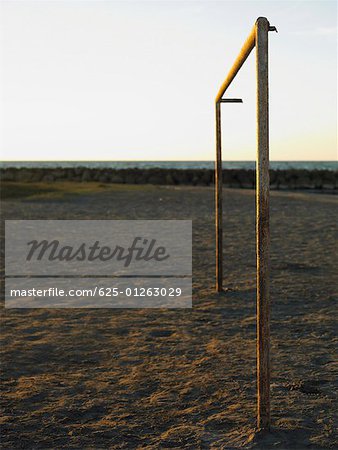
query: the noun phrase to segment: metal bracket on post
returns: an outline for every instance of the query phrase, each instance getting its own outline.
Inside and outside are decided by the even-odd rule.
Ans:
[[[233,99],[223,99],[223,97],[220,101],[220,103],[243,103],[243,101],[244,100],[235,98]]]

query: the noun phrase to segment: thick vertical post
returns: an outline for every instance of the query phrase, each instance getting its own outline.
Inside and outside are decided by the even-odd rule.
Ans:
[[[220,102],[215,102],[216,126],[216,156],[215,179],[215,207],[216,243],[216,292],[222,292],[223,274],[222,235],[222,165],[221,136],[221,106]]]
[[[268,430],[270,426],[270,332],[269,328],[270,312],[269,285],[269,242],[270,238],[269,227],[269,134],[268,111],[268,39],[269,23],[266,18],[260,17],[256,23],[256,60],[257,82],[257,152],[256,183],[256,244],[257,266],[257,380],[258,396],[257,427],[261,430]]]

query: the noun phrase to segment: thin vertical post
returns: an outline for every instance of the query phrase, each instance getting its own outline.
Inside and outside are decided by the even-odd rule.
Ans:
[[[269,23],[266,18],[260,17],[256,23],[256,60],[257,82],[257,152],[256,183],[256,240],[257,274],[257,387],[258,391],[257,406],[257,427],[261,430],[268,430],[270,426],[270,331],[269,327],[270,315],[269,282],[269,243],[270,239],[269,224],[269,133],[268,110],[268,39]]]
[[[220,102],[215,102],[216,126],[216,156],[215,179],[215,210],[216,218],[215,216],[216,234],[216,291],[221,293],[223,286],[223,266],[222,243],[222,170],[222,161],[221,138],[221,106]]]

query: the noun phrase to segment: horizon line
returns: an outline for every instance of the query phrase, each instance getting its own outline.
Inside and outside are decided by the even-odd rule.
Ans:
[[[10,160],[1,160],[0,163],[21,162],[94,162],[108,162],[106,163],[113,162],[209,162],[216,161],[213,159],[156,159],[141,159],[143,160],[135,159],[121,159],[107,160],[75,159],[47,160],[37,159],[27,160],[23,159],[17,160],[12,159]],[[292,160],[294,159],[271,159],[270,162],[338,162],[338,157],[337,160],[327,159],[306,159],[302,160],[298,159]],[[223,162],[256,162],[256,159],[248,160],[232,160],[234,159],[225,160],[224,158]]]

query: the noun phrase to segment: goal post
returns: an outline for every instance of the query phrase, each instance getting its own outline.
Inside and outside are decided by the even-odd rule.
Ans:
[[[256,268],[257,278],[256,282],[257,288],[257,429],[267,431],[270,427],[270,335],[269,327],[270,315],[269,280],[269,243],[270,239],[269,222],[269,110],[268,87],[268,31],[277,31],[275,27],[271,26],[266,17],[259,17],[243,46],[228,75],[221,86],[215,100],[216,136],[215,196],[216,254],[216,291],[220,293],[223,289],[222,203],[222,153],[221,130],[221,103],[236,102],[241,102],[241,99],[222,99],[225,93],[253,49],[256,48],[257,111],[257,147],[256,170]]]

